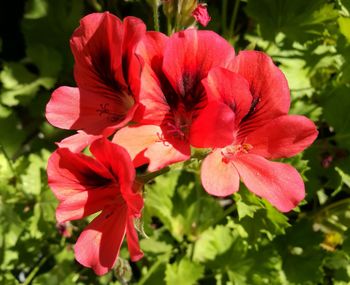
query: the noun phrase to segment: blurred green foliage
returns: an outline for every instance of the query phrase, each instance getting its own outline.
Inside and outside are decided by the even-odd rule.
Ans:
[[[53,89],[62,85],[74,86],[73,61],[68,42],[81,17],[89,12],[109,10],[120,17],[131,15],[140,17],[153,29],[152,9],[146,1],[50,0],[25,0],[4,4],[1,9],[0,72],[0,284],[66,285],[73,284],[165,284],[169,285],[212,284],[252,285],[269,284],[329,284],[344,285],[350,283],[350,26],[350,5],[348,0],[235,0],[207,1],[212,20],[208,27],[225,36],[237,50],[250,49],[262,50],[269,54],[284,72],[291,88],[292,104],[291,113],[306,115],[317,123],[320,135],[314,145],[302,154],[285,161],[295,166],[306,180],[307,199],[294,211],[285,215],[280,213],[265,201],[251,194],[242,186],[238,193],[225,199],[215,199],[204,192],[198,180],[198,161],[194,159],[185,165],[177,165],[167,174],[159,177],[145,187],[146,204],[140,228],[148,237],[141,238],[141,246],[146,256],[136,264],[129,262],[127,249],[123,248],[116,270],[102,277],[98,277],[75,262],[72,248],[77,237],[88,221],[80,221],[57,226],[55,219],[56,200],[48,188],[45,170],[49,154],[55,147],[54,143],[69,134],[51,127],[44,119],[45,106]],[[165,16],[160,14],[161,31],[166,32]]]

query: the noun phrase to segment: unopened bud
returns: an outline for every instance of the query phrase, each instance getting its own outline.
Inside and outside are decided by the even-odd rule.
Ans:
[[[203,26],[206,27],[210,21],[211,19],[211,18],[208,13],[206,4],[198,4],[196,8],[193,10],[192,15],[196,20],[198,22]]]

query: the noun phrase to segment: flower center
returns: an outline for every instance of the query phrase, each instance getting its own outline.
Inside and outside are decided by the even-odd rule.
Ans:
[[[226,147],[221,150],[222,158],[222,160],[226,163],[227,163],[231,160],[238,154],[243,153],[245,154],[249,152],[253,147],[253,146],[247,143],[243,143],[241,144],[231,145]]]

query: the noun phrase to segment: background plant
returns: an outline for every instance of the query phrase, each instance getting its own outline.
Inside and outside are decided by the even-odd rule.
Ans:
[[[48,156],[55,148],[54,142],[66,137],[69,133],[54,129],[45,121],[44,110],[53,88],[63,85],[74,85],[72,70],[73,61],[68,42],[81,17],[89,12],[109,10],[120,17],[132,15],[142,18],[150,29],[157,28],[166,33],[190,24],[194,20],[165,16],[171,13],[159,1],[27,0],[3,4],[1,11],[0,130],[0,284],[122,284],[127,282],[141,284],[348,284],[350,280],[350,198],[350,64],[350,3],[345,0],[294,0],[208,1],[208,9],[212,19],[207,28],[216,31],[230,41],[237,51],[245,49],[262,50],[269,54],[284,72],[289,82],[292,98],[292,113],[306,115],[317,123],[320,137],[310,149],[288,161],[302,173],[306,181],[307,196],[305,202],[297,210],[286,215],[281,214],[266,202],[252,195],[241,186],[241,190],[231,198],[218,200],[205,194],[198,180],[199,160],[193,159],[183,165],[174,165],[170,173],[160,176],[146,186],[146,204],[139,230],[149,236],[140,242],[146,257],[136,264],[129,263],[127,250],[122,251],[116,270],[100,278],[75,262],[71,248],[80,231],[87,222],[76,222],[72,224],[56,225],[54,211],[57,203],[47,185],[45,170]]]

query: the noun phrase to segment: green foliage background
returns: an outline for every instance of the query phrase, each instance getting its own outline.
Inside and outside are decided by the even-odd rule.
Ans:
[[[120,17],[131,15],[140,17],[153,29],[152,9],[147,1],[47,0],[15,1],[1,5],[0,72],[0,284],[7,285],[22,283],[27,285],[51,284],[132,284],[153,285],[230,284],[235,285],[254,284],[350,284],[350,31],[350,0],[235,0],[207,1],[212,20],[208,27],[226,37],[238,51],[244,49],[262,50],[269,54],[284,72],[291,88],[292,104],[291,113],[306,115],[317,123],[320,135],[314,145],[302,154],[287,160],[301,172],[306,181],[307,197],[298,209],[286,215],[281,214],[265,201],[250,194],[244,187],[235,196],[219,200],[207,195],[203,190],[198,179],[199,160],[194,159],[184,165],[175,165],[169,173],[159,177],[145,187],[146,203],[143,220],[139,222],[140,231],[148,236],[140,239],[146,257],[136,264],[129,263],[127,250],[123,248],[117,269],[101,278],[75,262],[72,248],[77,237],[88,221],[80,221],[65,225],[71,237],[63,237],[56,224],[54,213],[57,202],[48,188],[45,170],[48,156],[55,148],[54,143],[70,134],[50,126],[44,119],[45,106],[53,89],[62,85],[75,85],[72,73],[73,61],[68,42],[81,17],[89,12],[109,10]],[[161,12],[160,17],[161,30],[166,32],[166,20]]]

